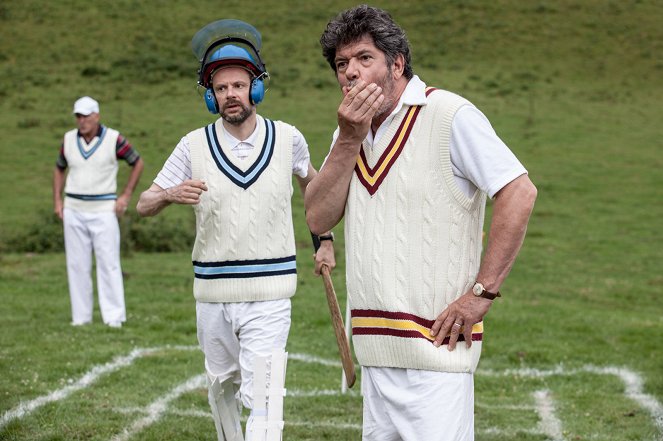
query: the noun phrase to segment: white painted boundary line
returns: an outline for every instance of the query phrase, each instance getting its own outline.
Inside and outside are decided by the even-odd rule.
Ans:
[[[507,404],[503,405],[490,404],[480,403],[475,402],[475,407],[483,408],[487,409],[510,410],[536,411],[536,407],[533,405],[511,405]]]
[[[660,432],[663,434],[663,407],[659,401],[654,397],[643,392],[643,380],[638,374],[627,369],[612,367],[599,367],[591,366],[591,372],[601,374],[605,374],[618,376],[624,382],[626,389],[625,394],[650,412]]]
[[[538,430],[528,429],[522,429],[506,430],[501,428],[495,427],[491,427],[481,430],[476,430],[475,432],[487,435],[493,435],[509,437],[514,437],[520,434],[531,435],[535,436],[546,435]]]
[[[616,367],[600,367],[592,365],[587,365],[580,368],[574,369],[567,369],[562,366],[558,366],[549,370],[542,370],[529,368],[513,369],[508,369],[503,371],[483,370],[478,370],[477,374],[489,376],[519,376],[533,378],[541,378],[553,376],[572,376],[582,373],[587,373],[603,375],[612,375],[617,377],[624,383],[625,389],[625,395],[637,403],[649,412],[655,425],[661,434],[663,434],[663,406],[654,396],[644,393],[643,388],[643,381],[639,374],[628,369]]]
[[[148,348],[137,348],[131,351],[128,355],[115,357],[112,361],[103,365],[99,365],[95,366],[75,382],[55,391],[26,402],[21,402],[14,408],[4,413],[0,419],[0,429],[15,419],[20,419],[30,414],[45,404],[62,400],[74,393],[88,387],[97,381],[102,376],[116,371],[133,363],[135,359],[163,351],[175,350],[178,351],[186,351],[199,350],[199,346],[185,346],[177,345],[173,346],[165,345],[167,346]],[[340,362],[332,361],[303,354],[291,353],[288,358],[308,363],[322,364],[326,366],[341,367]]]
[[[339,423],[318,420],[315,422],[286,420],[286,427],[303,427],[313,429],[318,428],[322,428],[338,430],[348,430],[360,432],[362,429],[362,424],[346,423]],[[539,430],[524,429],[506,430],[496,427],[492,427],[476,431],[478,433],[488,435],[498,435],[512,437],[522,434],[538,436],[547,434]],[[181,417],[189,417],[205,419],[212,419],[212,413],[200,410],[176,410],[168,410],[166,414]],[[129,415],[133,415],[147,412],[145,408],[135,407],[129,408],[114,408],[113,411]],[[344,394],[337,390],[332,390],[334,396],[343,396]],[[240,419],[244,422],[248,419],[244,416]],[[534,409],[530,405],[529,410]],[[590,435],[589,439],[594,439]]]
[[[310,390],[288,389],[287,396],[295,398],[301,398],[318,397],[329,396],[338,397],[343,395],[343,393],[336,389],[314,389]],[[361,397],[360,391],[352,390],[345,393],[349,396],[358,397]]]
[[[611,367],[599,367],[591,365],[576,369],[565,369],[562,365],[549,370],[527,369],[508,369],[503,371],[483,370],[476,371],[478,375],[493,376],[518,376],[534,378],[540,378],[552,376],[570,376],[582,373],[590,373],[604,375],[614,375],[621,379],[625,386],[625,394],[650,413],[659,431],[663,434],[663,406],[656,398],[643,392],[643,380],[637,373],[625,368]],[[22,402],[14,408],[4,413],[0,419],[0,429],[14,419],[25,417],[43,405],[64,399],[73,393],[90,386],[102,376],[132,364],[138,358],[159,352],[171,350],[198,350],[198,346],[168,346],[134,349],[128,355],[115,357],[112,361],[103,365],[95,366],[75,382],[65,387],[27,402]],[[171,393],[153,403],[150,408],[148,417],[137,422],[132,426],[133,430],[142,430],[141,424],[151,424],[150,419],[158,419],[165,411],[168,403],[189,389],[200,377],[193,378],[175,388]],[[288,359],[310,363],[321,364],[325,366],[340,367],[340,362],[320,358],[304,354],[290,353]],[[313,391],[307,396],[326,395],[332,395],[331,391]],[[121,440],[126,438],[117,438]]]
[[[40,407],[46,404],[64,399],[73,393],[83,389],[91,385],[95,382],[102,376],[113,372],[132,364],[136,358],[142,357],[157,352],[165,350],[185,350],[198,349],[194,346],[166,346],[154,348],[141,348],[135,349],[128,354],[130,355],[115,357],[110,363],[95,366],[75,382],[65,387],[27,402],[22,402],[14,408],[4,413],[0,419],[0,429],[13,420],[25,417]]]
[[[288,360],[293,360],[305,362],[305,363],[318,364],[331,367],[343,367],[340,361],[324,359],[319,357],[298,353],[288,353]]]
[[[187,409],[183,410],[167,408],[167,404],[182,394],[191,390],[199,388],[205,388],[205,379],[203,374],[178,386],[165,396],[156,400],[146,407],[130,407],[114,408],[113,411],[129,415],[148,414],[134,423],[130,429],[125,429],[122,434],[112,438],[112,441],[126,441],[143,429],[154,423],[164,415],[173,415],[186,418],[193,418],[212,419],[212,414],[208,411]],[[289,420],[285,422],[287,427],[305,427],[310,429],[323,428],[337,430],[349,430],[361,433],[362,424],[346,423],[340,423],[318,420],[314,422]],[[334,389],[317,389],[309,391],[292,390],[287,392],[290,398],[300,397],[333,396],[339,397],[347,394]],[[550,435],[549,431],[521,429],[517,430],[505,430],[493,427],[479,431],[479,433],[492,435],[515,436],[520,433],[531,435]],[[515,408],[519,410],[525,408],[529,410],[535,410],[535,406],[505,406]],[[358,397],[362,395],[350,390],[349,393]],[[245,414],[240,420],[247,422]],[[554,441],[558,441],[555,437]]]
[[[534,391],[533,396],[536,402],[537,412],[539,414],[540,420],[538,427],[540,431],[550,438],[553,441],[564,441],[561,421],[555,416],[555,406],[549,390]]]
[[[159,420],[163,414],[167,412],[169,403],[185,393],[198,389],[206,387],[205,373],[193,377],[177,386],[167,394],[159,398],[153,402],[146,408],[140,410],[148,415],[135,421],[130,428],[126,429],[120,434],[112,438],[112,441],[127,441],[135,434]]]
[[[303,427],[311,429],[322,428],[338,430],[347,430],[361,432],[362,428],[362,424],[348,423],[339,423],[328,421],[315,420],[315,422],[303,421],[295,421],[290,419],[286,421],[286,427]],[[533,435],[537,436],[542,435],[550,436],[542,431],[538,430],[524,429],[506,430],[495,427],[477,430],[477,433],[488,435],[497,435],[513,437],[519,434]],[[192,418],[212,419],[212,413],[200,410],[175,410],[169,410],[164,414],[188,418]],[[114,408],[113,411],[129,415],[133,415],[147,412],[145,408],[135,407],[130,408]],[[339,396],[345,395],[337,390],[333,390],[334,395]],[[244,416],[240,419],[244,422],[248,419]]]
[[[328,421],[322,421],[318,420],[314,422],[304,421],[295,421],[289,420],[284,424],[288,427],[293,426],[311,428],[320,428],[320,427],[333,429],[352,430],[361,431],[362,427],[362,424],[346,423],[336,423]],[[200,418],[213,419],[212,414],[209,412],[198,410],[168,410],[166,414],[182,417],[195,417]],[[114,411],[121,413],[132,415],[139,413],[145,413],[145,408],[135,407],[131,408],[115,408]],[[246,416],[242,416],[240,421],[246,422],[247,418]],[[335,394],[339,396],[341,395],[339,391],[335,391]]]

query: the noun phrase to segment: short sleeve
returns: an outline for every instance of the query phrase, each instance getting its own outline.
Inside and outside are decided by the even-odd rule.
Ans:
[[[162,169],[154,180],[155,184],[164,189],[174,187],[191,178],[192,176],[191,168],[190,149],[188,139],[185,135],[179,142],[167,160]]]
[[[308,168],[310,161],[310,154],[306,140],[300,131],[293,126],[293,147],[292,151],[293,157],[292,163],[293,173],[304,179],[308,174]]]
[[[452,133],[450,151],[453,172],[456,177],[460,187],[467,193],[471,194],[475,188],[479,188],[491,198],[504,186],[518,177],[528,172],[513,153],[498,136],[488,120],[481,111],[472,105],[465,105],[458,110],[452,123]]]

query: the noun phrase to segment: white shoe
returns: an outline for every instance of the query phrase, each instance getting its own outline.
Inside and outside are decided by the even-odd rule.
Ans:
[[[120,321],[112,321],[107,323],[108,326],[114,328],[121,328],[122,326],[122,322]]]
[[[91,321],[79,322],[73,322],[72,320],[71,325],[72,326],[83,326],[91,324]]]

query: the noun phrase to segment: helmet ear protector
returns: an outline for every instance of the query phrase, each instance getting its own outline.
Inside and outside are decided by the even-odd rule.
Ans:
[[[254,77],[251,82],[249,92],[250,103],[256,105],[263,101],[269,82],[269,75],[261,58],[258,50],[252,42],[246,39],[234,37],[226,37],[213,42],[204,53],[198,73],[199,75],[198,84],[205,88],[204,98],[208,111],[213,114],[219,114],[219,109],[211,83],[211,75],[218,68],[224,66],[237,66],[247,69]],[[257,55],[257,62],[247,49],[230,43],[239,43],[247,46]]]
[[[266,89],[265,90],[264,73],[260,77],[256,77],[251,83],[249,93],[250,103],[256,105],[263,101]],[[215,97],[212,87],[208,87],[205,91],[204,98],[206,106],[209,112],[213,114],[218,114],[219,112],[218,104]]]
[[[204,96],[204,100],[207,108],[209,112],[213,114],[217,114],[219,113],[219,109],[218,104],[215,98],[212,88],[207,88],[205,91]]]

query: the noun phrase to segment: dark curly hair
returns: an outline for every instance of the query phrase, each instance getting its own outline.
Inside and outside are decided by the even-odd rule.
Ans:
[[[361,5],[342,12],[329,22],[320,39],[323,55],[336,73],[335,58],[337,49],[357,41],[367,35],[371,37],[376,47],[385,54],[387,65],[391,68],[399,54],[403,55],[405,61],[404,74],[405,78],[409,80],[413,75],[411,64],[410,46],[404,31],[394,22],[390,14],[384,10],[366,5]]]

